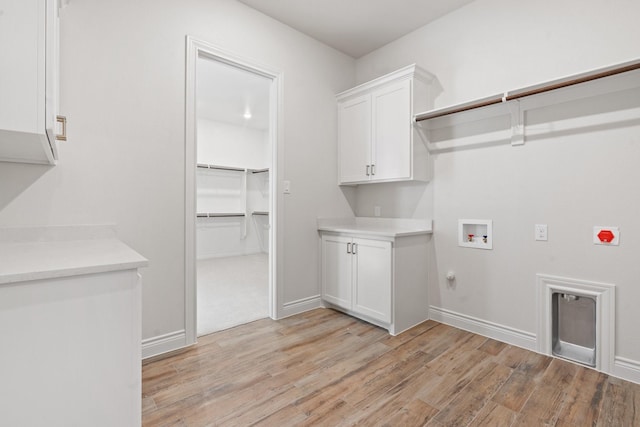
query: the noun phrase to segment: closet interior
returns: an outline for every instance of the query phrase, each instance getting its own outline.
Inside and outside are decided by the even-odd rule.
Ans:
[[[197,332],[199,336],[269,316],[269,270],[271,150],[269,126],[269,101],[271,80],[241,68],[206,57],[199,57],[197,68],[197,117],[196,220],[197,282]]]

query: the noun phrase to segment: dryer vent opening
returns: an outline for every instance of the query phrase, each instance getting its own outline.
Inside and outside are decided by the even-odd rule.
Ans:
[[[596,366],[596,301],[594,297],[566,293],[554,292],[552,296],[552,355],[594,367]]]
[[[538,299],[538,327],[536,337],[537,349],[540,353],[573,361],[609,374],[613,373],[615,356],[615,285],[611,284],[541,274],[537,274]]]

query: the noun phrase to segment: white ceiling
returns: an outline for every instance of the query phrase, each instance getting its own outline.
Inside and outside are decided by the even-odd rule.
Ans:
[[[474,0],[237,0],[287,25],[355,58],[358,58],[444,15],[469,3]]]
[[[238,0],[306,34],[355,58],[362,56],[474,0]],[[197,67],[197,117],[263,130],[268,129],[270,80],[238,68],[208,58],[200,58]],[[246,111],[251,111],[251,120],[243,117]]]
[[[269,93],[272,80],[221,62],[207,58],[198,58],[196,82],[197,88],[197,113],[198,117],[261,130],[268,130],[269,120]],[[251,118],[247,119],[243,116],[248,110],[251,114]]]

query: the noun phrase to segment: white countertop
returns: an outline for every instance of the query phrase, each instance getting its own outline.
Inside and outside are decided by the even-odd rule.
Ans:
[[[349,233],[373,236],[394,237],[428,234],[432,234],[432,221],[429,219],[413,219],[391,218],[367,217],[352,217],[350,218],[318,218],[318,230],[323,231],[342,233]]]
[[[140,268],[149,265],[146,259],[115,237],[115,232],[111,226],[65,226],[61,227],[30,227],[0,228],[0,285],[3,284],[53,278]]]

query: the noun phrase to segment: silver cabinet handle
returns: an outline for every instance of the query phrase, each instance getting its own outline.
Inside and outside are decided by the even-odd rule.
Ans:
[[[350,254],[351,254],[351,243],[347,243],[347,253]]]
[[[352,245],[352,254],[357,254],[357,245],[358,244],[354,243]]]
[[[375,175],[375,165],[371,165],[371,175]]]
[[[370,176],[370,165],[366,165],[366,176]]]
[[[63,141],[67,141],[67,129],[66,131],[67,118],[64,116],[58,116],[60,115],[56,116],[56,122],[62,124],[62,134],[58,135],[56,135],[55,139],[58,140]]]

